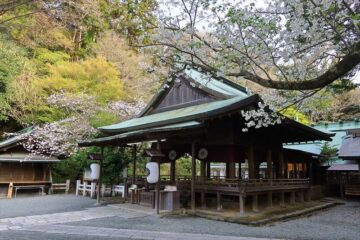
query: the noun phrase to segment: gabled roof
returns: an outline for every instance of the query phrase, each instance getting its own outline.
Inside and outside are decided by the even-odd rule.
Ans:
[[[245,99],[241,96],[219,101],[212,102],[188,107],[165,112],[158,113],[136,118],[116,124],[108,126],[100,127],[101,131],[105,133],[123,133],[129,131],[133,131],[142,129],[147,128],[163,126],[169,124],[173,124],[182,122],[187,121],[197,120],[198,118],[202,118],[216,115],[217,114],[223,114],[233,110],[237,110],[241,107],[244,107],[250,104],[255,103],[260,100],[259,99],[258,95],[254,95]]]
[[[250,96],[250,92],[245,88],[228,80],[228,79],[217,77],[195,70],[191,68],[187,68],[182,72],[171,77],[166,81],[164,83],[158,92],[154,96],[138,117],[141,117],[149,114],[151,110],[155,108],[166,96],[177,81],[188,81],[192,86],[197,88],[200,91],[202,91],[212,96],[217,100],[223,100],[235,97],[240,97],[245,98]]]
[[[261,99],[258,95],[252,95],[244,88],[226,79],[214,77],[204,73],[191,69],[186,70],[168,80],[150,102],[145,109],[138,117],[116,124],[105,126],[99,128],[102,132],[111,136],[80,142],[79,146],[103,145],[107,143],[113,143],[124,144],[130,142],[146,140],[150,140],[155,137],[165,136],[164,132],[169,134],[178,133],[185,128],[195,128],[196,131],[201,131],[203,127],[201,123],[207,120],[224,116],[228,116],[234,113],[239,114],[241,110],[257,106]],[[294,135],[299,134],[299,138],[288,138],[289,142],[300,141],[329,140],[331,135],[317,130],[299,123],[290,119],[286,118],[281,125],[283,132],[292,131]],[[173,128],[173,126],[190,123],[195,122],[199,123],[198,125],[184,126]],[[182,80],[185,81],[186,86],[178,82]]]

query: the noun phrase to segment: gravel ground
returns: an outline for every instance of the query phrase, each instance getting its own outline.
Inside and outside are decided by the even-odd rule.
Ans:
[[[13,199],[0,199],[0,218],[4,218],[45,214],[55,213],[80,210],[86,208],[93,207],[96,201],[87,197],[78,196],[72,195],[56,194],[54,195],[41,196],[31,197],[25,197]]]
[[[276,223],[272,225],[259,227],[253,227],[204,219],[189,217],[168,217],[162,218],[150,216],[133,219],[126,219],[118,217],[105,218],[87,221],[67,223],[71,225],[78,225],[93,226],[126,229],[133,229],[159,231],[198,233],[221,235],[261,237],[267,237],[291,239],[337,239],[350,239],[348,240],[360,239],[360,201],[356,202],[347,202],[346,204],[337,206],[317,213],[312,216],[300,218],[284,222]]]

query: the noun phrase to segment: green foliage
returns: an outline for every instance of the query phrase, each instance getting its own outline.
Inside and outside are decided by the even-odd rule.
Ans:
[[[299,122],[306,125],[309,125],[310,123],[309,119],[306,116],[306,115],[297,110],[293,107],[289,107],[282,111],[280,113],[287,117]]]
[[[120,100],[124,94],[123,89],[123,85],[119,78],[119,73],[113,65],[102,58],[93,58],[79,62],[64,62],[49,66],[49,76],[34,80],[34,84],[43,91],[45,96],[58,92],[63,91],[74,94],[83,93],[91,96],[95,96],[97,101],[104,104],[110,101]]]
[[[90,121],[91,126],[95,127],[95,128],[107,125],[109,125],[117,123],[120,120],[116,116],[107,112],[102,111],[97,113],[96,114]]]
[[[8,118],[7,113],[10,106],[6,98],[9,86],[15,77],[17,77],[24,70],[24,66],[27,60],[26,57],[26,51],[23,49],[17,46],[12,42],[8,39],[2,35],[0,35],[0,120],[5,120]]]
[[[332,146],[327,142],[325,142],[322,148],[321,153],[320,160],[322,163],[326,163],[330,166],[332,162],[336,159],[336,155],[338,150],[337,148]]]

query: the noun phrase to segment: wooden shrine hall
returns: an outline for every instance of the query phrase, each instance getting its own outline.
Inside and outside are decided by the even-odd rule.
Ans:
[[[51,164],[61,161],[57,157],[40,155],[29,152],[21,144],[26,136],[33,132],[31,127],[18,132],[18,135],[9,138],[0,142],[0,195],[4,195],[11,199],[14,193],[15,198],[18,191],[39,190],[43,195],[48,188],[49,189],[52,183],[51,176]]]
[[[284,149],[282,144],[320,140],[330,140],[331,134],[325,133],[299,123],[290,119],[283,117],[280,123],[263,127],[246,127],[246,122],[253,120],[244,118],[242,112],[257,109],[262,100],[258,95],[250,93],[247,89],[224,78],[212,77],[205,73],[191,69],[187,69],[165,82],[160,90],[140,114],[136,118],[116,124],[99,128],[105,137],[80,142],[79,146],[113,146],[132,147],[136,152],[136,144],[143,142],[150,142],[150,148],[146,153],[150,160],[161,164],[170,162],[170,179],[163,179],[156,187],[162,189],[167,185],[175,185],[183,198],[188,197],[189,206],[194,212],[196,207],[206,207],[208,198],[215,198],[217,203],[216,209],[222,209],[222,197],[230,197],[237,202],[240,214],[244,214],[246,202],[252,201],[252,211],[258,211],[258,197],[266,197],[268,206],[272,206],[274,198],[279,199],[280,206],[285,204],[285,196],[289,197],[291,203],[295,202],[295,197],[304,200],[304,196],[310,187],[311,168],[310,164],[312,160],[311,156],[293,151]],[[184,156],[191,156],[192,170],[188,176],[176,176],[175,162]],[[226,163],[226,176],[221,178],[210,176],[210,163]],[[302,174],[297,174],[294,178],[289,178],[287,166],[292,162],[296,162],[295,166],[302,166]],[[132,183],[145,187],[144,194],[155,187],[151,184],[147,184],[135,177],[135,170],[132,177]],[[259,167],[262,162],[267,164],[266,178],[259,178]],[[246,176],[241,173],[241,163],[247,163],[248,168]],[[201,165],[199,172],[195,171],[197,162]],[[136,166],[135,156],[133,166]]]

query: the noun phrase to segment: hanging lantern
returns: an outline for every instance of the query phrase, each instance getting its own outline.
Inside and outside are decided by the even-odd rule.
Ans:
[[[149,173],[147,177],[147,182],[150,183],[157,183],[159,180],[159,164],[156,162],[148,162],[146,165],[146,167]]]

